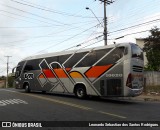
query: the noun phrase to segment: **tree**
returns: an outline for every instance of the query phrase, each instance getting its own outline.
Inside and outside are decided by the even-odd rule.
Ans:
[[[151,33],[146,39],[145,37],[145,41],[143,42],[145,42],[143,50],[146,52],[146,56],[148,61],[148,63],[146,67],[147,70],[160,71],[160,33],[159,28],[155,27],[151,29],[150,32]]]

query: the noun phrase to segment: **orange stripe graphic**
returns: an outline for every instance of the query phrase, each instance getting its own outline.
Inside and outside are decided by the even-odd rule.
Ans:
[[[76,72],[71,72],[70,75],[72,78],[82,78],[82,75],[80,73]]]
[[[41,74],[40,73],[39,78],[45,78],[43,74]]]
[[[54,71],[58,77],[59,78],[68,78],[68,76],[66,74],[63,69],[54,69]]]
[[[49,78],[55,78],[55,77],[51,70],[49,69],[44,69],[42,70],[46,77]]]
[[[65,69],[68,73],[71,69],[72,68],[65,68]]]
[[[110,65],[102,66],[96,66],[90,67],[92,68],[88,70],[85,74],[88,78],[96,78],[103,74],[103,73],[109,69],[112,65],[111,63]]]

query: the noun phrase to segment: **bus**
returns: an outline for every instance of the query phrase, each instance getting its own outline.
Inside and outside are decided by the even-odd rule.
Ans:
[[[112,97],[132,97],[137,96],[141,94],[143,90],[143,52],[141,48],[137,45],[133,43],[119,43],[121,44],[116,44],[99,47],[83,49],[57,52],[39,55],[31,56],[19,62],[17,66],[13,70],[15,74],[15,79],[14,83],[16,89],[25,89],[26,92],[34,91],[51,92],[69,94],[74,94],[79,98],[84,98],[89,95],[93,96]]]

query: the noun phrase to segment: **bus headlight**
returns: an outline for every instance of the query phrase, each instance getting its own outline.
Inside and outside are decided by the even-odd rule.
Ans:
[[[19,83],[18,81],[15,82],[17,86]]]

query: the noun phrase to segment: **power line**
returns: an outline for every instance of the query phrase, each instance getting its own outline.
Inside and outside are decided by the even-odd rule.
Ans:
[[[4,10],[0,10],[2,12],[3,12],[14,15],[21,17],[32,19],[37,21],[49,24],[53,26],[60,26],[62,25],[58,25],[50,23],[49,23],[45,21],[40,20],[33,18],[28,17],[21,15],[9,12]],[[21,19],[21,20],[26,21],[26,20]],[[7,16],[10,17],[11,17],[11,16]],[[14,19],[15,19],[16,18],[14,18]],[[12,17],[12,18],[13,18],[13,17]]]
[[[88,42],[92,41],[99,38],[103,36],[104,35],[99,35],[101,36],[98,36],[95,38],[89,40],[76,45],[68,48],[62,51],[65,51],[73,48],[76,47],[82,46],[82,45],[87,43]]]
[[[6,69],[2,70],[4,71],[0,71],[0,73],[2,73],[6,71]]]
[[[64,12],[57,11],[52,9],[47,8],[43,6],[32,3],[27,1],[21,0],[22,1],[27,2],[25,3],[14,0],[10,0],[19,4],[20,4],[32,7],[38,9],[52,13],[54,13],[66,16],[74,17],[87,18],[93,18],[95,17],[84,16],[71,14]],[[26,4],[26,3],[30,3],[31,4]],[[34,6],[35,5],[37,6]],[[38,6],[40,7],[37,7]]]
[[[6,62],[4,60],[0,58],[1,62],[2,60],[6,65]]]
[[[18,28],[22,29],[23,28],[49,28],[54,26],[30,26],[26,27],[28,26],[24,27],[25,26],[21,27],[20,26],[18,27],[10,27],[12,26],[5,27],[7,26],[3,27],[1,26],[0,28],[3,29],[8,29],[12,28],[10,29],[14,28],[18,29]],[[56,24],[56,26],[57,26],[57,25]],[[58,26],[59,26],[59,25],[58,24]]]
[[[21,17],[32,19],[37,21],[49,24],[48,26],[38,26],[24,27],[0,27],[1,29],[14,28],[21,28],[19,29],[24,28],[45,28],[57,26],[55,27],[63,27],[60,25],[49,23],[48,22],[33,18],[28,17],[21,15],[9,12],[4,10],[0,10],[2,12],[3,12],[14,15]],[[10,16],[2,14],[3,13],[0,13],[1,15],[15,19],[16,19],[27,22],[37,24],[36,22],[30,21],[29,21],[22,19]],[[93,23],[93,21],[85,21],[83,22],[71,23],[71,26],[76,24],[87,23]]]
[[[126,36],[136,34],[146,32],[151,30],[145,30],[143,31],[136,32],[127,34],[123,35]]]
[[[5,27],[0,26],[0,29],[10,29],[14,28],[19,29],[28,29],[39,28],[37,29],[42,28],[50,28],[56,26],[61,27],[63,26],[52,24],[54,25],[42,26],[14,26],[16,27],[12,26],[14,27],[10,26],[3,26]],[[71,23],[74,24],[82,24],[81,26],[74,26],[74,28],[79,28],[83,26],[82,25],[86,25],[93,23],[93,21],[85,21],[83,22]],[[14,36],[16,35],[11,35]],[[1,10],[0,9],[0,11],[1,11]],[[9,13],[9,12],[8,11],[8,13]],[[15,13],[15,15],[16,15],[16,14]],[[22,19],[21,18],[21,20],[22,20]],[[86,24],[86,23],[87,23],[88,24]],[[1,34],[1,36],[2,36],[2,35]],[[7,35],[6,34],[6,36],[7,36]],[[18,34],[18,36],[19,36],[19,35]]]
[[[85,32],[97,26],[98,25],[94,26],[93,26],[75,35],[64,40],[54,45],[52,45],[36,53],[35,54],[39,53],[52,47],[55,46],[59,45],[65,42],[70,40],[79,35],[80,35]]]
[[[132,28],[144,25],[150,23],[155,22],[160,20],[160,18],[158,19],[157,19],[146,22],[135,25],[121,29],[110,32],[109,33],[109,34],[117,32],[126,30]]]
[[[151,0],[150,4],[147,0],[144,4],[143,2],[143,5],[141,4],[135,4],[137,5],[136,8],[133,8],[131,5],[130,8],[131,6],[130,11],[128,8],[130,7],[125,8],[127,7],[123,7],[122,2],[120,6],[124,9],[128,9],[126,11],[128,12],[126,16],[124,12],[122,15],[118,13],[118,14],[116,17],[117,12],[115,12],[115,22],[114,20],[111,24],[110,22],[111,28],[109,29],[116,29],[123,26],[124,28],[125,26],[130,24],[131,26],[131,21],[133,25],[134,24],[137,23],[138,19],[140,22],[140,20],[144,22],[144,19],[147,15],[147,14],[146,14],[143,16],[142,14],[146,13],[146,12],[145,9],[147,9],[147,7],[153,10],[153,9],[155,10],[158,6],[160,2],[159,1],[155,2],[152,2]],[[150,11],[147,12],[149,14],[148,15],[150,15],[152,15]],[[147,20],[149,20],[152,18],[148,18]],[[134,13],[132,10],[134,9]],[[133,23],[133,21],[134,21],[136,22]],[[119,10],[120,12],[122,11],[120,10]],[[143,6],[146,5],[148,6]],[[115,8],[117,7],[112,7]],[[133,20],[130,19],[135,19]],[[118,4],[118,1],[117,2]]]
[[[2,4],[0,4],[9,8],[11,8],[15,10],[17,10],[21,12],[29,14],[40,18],[54,22],[58,23],[62,25],[68,25],[69,26],[71,24],[66,24],[56,20],[45,17],[39,15],[29,12],[25,11],[21,9],[20,9],[10,6]]]
[[[130,33],[126,34],[116,38],[112,39],[109,40],[117,40],[125,37],[126,36],[136,34],[146,32],[151,30],[143,30],[145,31],[141,31]]]
[[[40,37],[38,38],[50,36],[53,37],[50,35],[54,35],[54,36],[63,32],[64,32],[75,29],[80,29],[78,28],[82,26],[77,26],[79,27],[74,27],[60,31],[52,33],[47,34],[42,36],[35,37],[31,37],[30,39],[30,37],[22,40],[19,40],[8,42],[3,43],[3,45],[7,46],[5,45],[8,44],[6,45],[11,44],[13,45],[10,45],[7,47],[16,46],[12,44],[12,43],[16,43],[17,44],[19,42],[25,42],[23,41],[27,42],[25,41],[33,39]],[[86,25],[86,24],[85,23],[85,25]],[[87,23],[87,25],[88,25],[88,24]],[[48,42],[49,42],[49,41],[48,40]],[[2,44],[2,43],[1,42],[1,44]]]
[[[95,44],[100,42],[104,40],[103,39],[101,40],[100,40],[96,42],[90,44],[79,49],[82,49]]]

